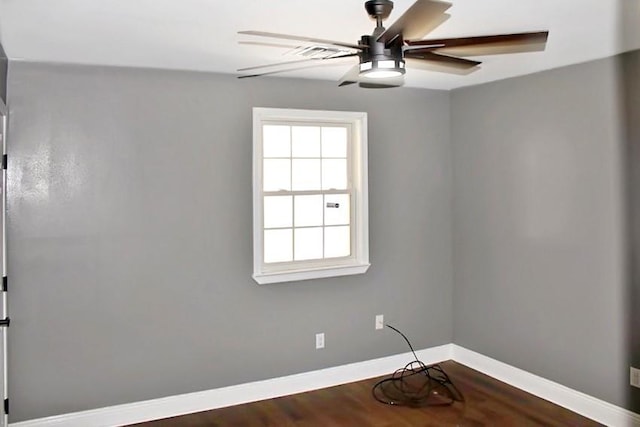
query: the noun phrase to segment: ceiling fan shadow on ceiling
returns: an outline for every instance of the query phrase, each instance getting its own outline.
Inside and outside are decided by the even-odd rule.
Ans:
[[[387,29],[382,25],[393,9],[393,2],[389,0],[367,0],[364,5],[369,16],[377,22],[372,35],[363,35],[356,44],[317,38],[258,31],[240,31],[239,34],[306,43],[304,45],[243,41],[239,43],[270,47],[284,47],[298,53],[302,59],[237,69],[243,73],[237,78],[248,78],[274,74],[322,65],[339,64],[343,61],[358,58],[358,62],[339,81],[339,86],[355,84],[365,88],[385,88],[403,86],[406,67],[464,75],[478,70],[481,62],[464,57],[527,52],[544,51],[549,31],[434,39],[422,39],[451,16],[445,13],[453,4],[436,0],[418,0]]]

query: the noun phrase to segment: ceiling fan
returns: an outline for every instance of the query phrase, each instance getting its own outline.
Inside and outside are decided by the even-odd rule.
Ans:
[[[467,74],[478,69],[481,62],[464,58],[468,56],[540,51],[545,49],[548,31],[438,39],[420,39],[451,17],[446,12],[453,4],[436,0],[417,0],[403,15],[387,28],[382,25],[393,9],[393,0],[367,0],[364,5],[369,16],[376,21],[376,27],[371,35],[365,35],[355,44],[316,38],[258,31],[240,31],[239,34],[309,43],[319,45],[308,50],[323,54],[302,59],[238,69],[239,72],[251,72],[238,77],[243,78],[255,77],[337,62],[347,58],[358,57],[359,63],[350,69],[339,81],[339,87],[357,83],[362,87],[373,88],[397,87],[404,85],[405,66],[458,74]],[[246,41],[240,43],[257,45],[296,48],[301,46]]]

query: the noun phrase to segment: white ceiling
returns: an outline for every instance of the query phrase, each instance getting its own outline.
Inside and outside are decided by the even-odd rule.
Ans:
[[[10,60],[23,60],[210,71],[235,74],[237,68],[295,59],[287,49],[241,45],[238,41],[260,39],[237,35],[241,29],[286,33],[355,43],[362,34],[370,34],[375,26],[364,10],[364,0],[99,0],[0,0],[0,40]],[[406,86],[445,89],[477,84],[609,56],[622,52],[640,48],[640,0],[450,0],[453,5],[448,12],[453,16],[428,37],[451,37],[546,30],[551,31],[545,52],[475,57],[483,62],[481,70],[465,76],[411,69],[407,71]],[[283,77],[315,78],[337,81],[354,63],[347,63],[283,73]],[[395,8],[386,26],[399,17],[414,0],[395,0]],[[267,42],[279,42],[272,39],[261,39]]]

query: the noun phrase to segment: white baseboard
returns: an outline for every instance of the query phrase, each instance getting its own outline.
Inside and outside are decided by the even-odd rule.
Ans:
[[[9,427],[96,427],[119,426],[198,412],[298,393],[324,388],[388,374],[414,359],[410,353],[397,355],[304,373],[210,390],[91,410],[13,423]],[[419,359],[427,364],[436,363],[451,359],[506,383],[611,427],[640,427],[640,415],[493,359],[454,344],[416,351]]]
[[[324,388],[388,374],[412,361],[414,356],[409,353],[392,356],[304,373],[210,390],[103,408],[31,420],[10,424],[10,427],[96,427],[119,426],[198,412],[298,393]],[[427,364],[436,363],[451,359],[452,344],[449,344],[416,352],[420,360]]]
[[[452,359],[459,363],[474,369],[494,378],[561,406],[603,424],[613,427],[632,427],[640,426],[640,415],[551,381],[454,344],[452,344]]]

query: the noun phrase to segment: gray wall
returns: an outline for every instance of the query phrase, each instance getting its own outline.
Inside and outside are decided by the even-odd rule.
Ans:
[[[639,250],[640,139],[639,53],[613,58],[448,93],[413,89],[383,91],[336,88],[332,83],[285,79],[237,80],[229,76],[167,71],[52,65],[12,62],[10,71],[9,268],[11,278],[10,390],[13,422],[28,419],[218,387],[364,360],[405,351],[403,342],[392,333],[373,331],[373,315],[384,312],[387,321],[402,328],[419,348],[455,343],[629,409],[640,411],[638,393],[628,387],[628,362],[640,365],[640,321]],[[349,110],[369,112],[371,270],[366,275],[259,287],[251,278],[251,110],[252,106]],[[327,349],[314,351],[314,333],[327,333]],[[624,216],[628,218],[632,239],[626,239]]]
[[[7,100],[6,96],[7,92],[7,87],[8,65],[8,60],[7,56],[4,51],[2,44],[0,44],[0,99],[7,105]]]
[[[208,389],[360,361],[407,351],[402,339],[390,331],[374,331],[374,314],[385,313],[385,320],[406,332],[418,349],[449,343],[452,339],[451,192],[449,94],[445,92],[401,89],[382,91],[335,87],[334,83],[283,79],[237,80],[231,76],[167,71],[52,65],[12,62],[9,78],[10,113],[8,218],[9,268],[11,277],[10,390],[13,422],[33,418]],[[369,113],[370,269],[365,275],[295,283],[259,286],[252,281],[251,108],[255,106],[365,111]],[[314,350],[314,333],[326,332],[326,349]]]
[[[629,364],[640,369],[640,227],[640,85],[638,81],[640,74],[640,50],[622,57],[623,83],[622,91],[625,101],[627,144],[626,158],[627,162],[627,183],[629,231],[629,264],[630,278],[629,295],[627,307],[629,359]],[[640,414],[640,388],[630,388],[627,407]]]
[[[627,285],[625,235],[623,108],[619,94],[620,70],[616,59],[607,59],[452,92],[452,129],[454,176],[454,342],[468,348],[623,407],[629,392],[625,317]]]

